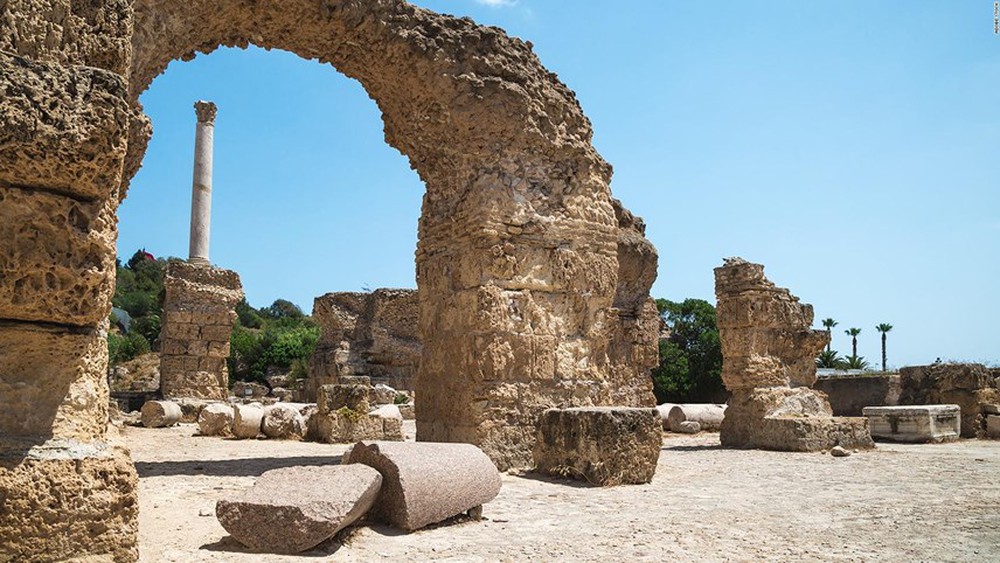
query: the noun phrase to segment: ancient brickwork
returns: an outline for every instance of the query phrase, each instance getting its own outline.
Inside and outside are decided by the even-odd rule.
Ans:
[[[858,375],[834,375],[818,378],[813,388],[827,394],[834,416],[862,416],[863,407],[874,406],[894,406],[899,404],[901,391],[900,376],[896,374],[860,374]]]
[[[13,0],[0,3],[0,406],[0,561],[26,561],[76,558],[124,561],[137,559],[137,477],[127,451],[108,427],[107,324],[115,272],[116,211],[129,130],[128,69],[131,63],[132,6],[130,1],[74,2],[67,0]]]
[[[732,394],[721,429],[721,442],[727,446],[799,451],[823,450],[838,445],[849,448],[873,446],[865,418],[833,418],[832,410],[825,394],[808,388],[816,381],[815,357],[829,341],[828,332],[812,329],[813,311],[810,305],[803,304],[786,289],[777,287],[764,276],[763,266],[735,258],[727,259],[724,266],[715,269],[718,321],[723,354],[722,380]]]
[[[436,14],[400,0],[343,1],[141,0],[12,0],[0,3],[0,191],[0,338],[16,344],[0,347],[0,381],[20,383],[0,387],[0,405],[34,411],[29,422],[0,417],[0,497],[10,509],[0,521],[0,559],[136,559],[135,473],[124,450],[109,445],[104,427],[107,349],[92,343],[103,338],[113,290],[117,206],[139,166],[153,129],[137,99],[166,65],[224,45],[283,49],[326,64],[359,81],[382,112],[386,142],[405,155],[426,185],[416,258],[422,355],[416,379],[418,440],[478,443],[501,468],[530,466],[536,420],[544,408],[597,405],[652,406],[648,367],[656,356],[654,312],[647,297],[657,257],[637,221],[615,203],[610,193],[611,168],[591,146],[592,130],[572,91],[540,63],[530,44],[469,20]],[[168,333],[172,356],[190,358],[214,342],[210,357],[222,358],[223,325],[182,320],[178,326],[204,324],[220,334]],[[209,390],[221,377],[210,366],[185,362],[182,369],[211,374],[196,387]],[[166,360],[160,371],[168,395],[175,392]],[[28,511],[32,506],[61,506],[58,514]],[[26,367],[19,355],[25,349],[38,361]]]
[[[373,384],[381,383],[397,389],[412,390],[422,348],[417,334],[419,318],[419,304],[416,290],[394,289],[379,289],[371,293],[351,292],[330,293],[314,299],[313,317],[321,328],[321,335],[310,362],[306,399],[316,401],[316,391],[321,385],[337,383],[340,376],[368,376]]]
[[[983,437],[987,430],[987,415],[986,408],[990,405],[1000,405],[1000,380],[995,371],[987,368],[981,364],[969,363],[938,363],[930,365],[905,367],[900,369],[901,389],[899,405],[957,404],[961,410],[961,436],[966,438]]]
[[[164,280],[166,294],[164,302],[164,316],[160,337],[161,355],[160,364],[161,392],[165,398],[191,398],[225,400],[229,391],[227,361],[230,351],[230,337],[237,318],[234,307],[244,296],[239,276],[235,272],[206,265],[197,265],[176,260],[169,262]]]

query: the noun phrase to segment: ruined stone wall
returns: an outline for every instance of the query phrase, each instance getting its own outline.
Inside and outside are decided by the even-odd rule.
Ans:
[[[310,362],[307,399],[314,400],[319,386],[336,383],[340,376],[368,376],[373,384],[382,383],[397,389],[412,390],[422,348],[418,337],[419,305],[416,290],[392,289],[379,289],[371,293],[347,292],[331,293],[315,298],[312,316],[321,328],[321,335]]]
[[[829,333],[812,329],[813,310],[811,305],[803,304],[786,289],[777,287],[764,276],[763,266],[734,257],[715,270],[718,321],[723,357],[722,380],[732,394],[720,432],[722,445],[796,451],[824,450],[839,444],[844,447],[874,447],[864,418],[832,418],[833,412],[825,394],[808,388],[816,382],[815,357],[829,342]]]
[[[893,406],[898,405],[901,391],[900,378],[899,374],[865,374],[861,375],[836,375],[818,378],[813,388],[826,394],[835,416],[862,416],[862,409],[867,406]]]
[[[132,9],[129,1],[12,0],[0,3],[0,406],[0,560],[27,560],[93,556],[125,561],[137,558],[136,474],[126,451],[107,422],[107,324],[115,272],[116,210],[129,129],[128,74],[131,50]]]
[[[961,410],[961,436],[971,438],[984,431],[983,405],[1000,404],[1000,382],[992,371],[981,364],[967,363],[938,363],[929,365],[904,367],[900,369],[901,386],[900,405],[957,404]]]
[[[160,337],[160,378],[162,395],[166,398],[190,398],[226,400],[229,388],[227,362],[230,352],[230,337],[237,318],[235,308],[244,295],[239,277],[235,272],[206,265],[198,265],[173,259],[168,265],[164,280],[165,293],[162,327]]]

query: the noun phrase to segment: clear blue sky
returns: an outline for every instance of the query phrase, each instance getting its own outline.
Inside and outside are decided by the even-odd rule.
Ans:
[[[574,90],[594,127],[596,148],[615,168],[612,192],[648,223],[647,235],[660,251],[660,271],[652,295],[677,300],[693,296],[714,302],[712,270],[728,255],[766,264],[768,277],[814,305],[817,319],[838,319],[833,348],[850,353],[849,327],[862,327],[858,353],[877,363],[880,353],[876,323],[890,322],[889,363],[896,366],[946,359],[998,362],[1000,354],[1000,35],[993,35],[993,1],[700,1],[630,0],[626,2],[423,0],[416,4],[500,27],[532,43],[543,64]],[[405,158],[384,143],[380,113],[359,84],[318,63],[285,52],[223,49],[186,63],[174,62],[141,98],[156,130],[146,158],[120,213],[119,255],[127,257],[141,246],[158,256],[186,256],[194,128],[193,101],[210,98],[221,107],[216,122],[212,262],[239,271],[251,303],[261,307],[282,296],[310,311],[313,297],[326,292],[415,285],[413,256],[423,186]]]

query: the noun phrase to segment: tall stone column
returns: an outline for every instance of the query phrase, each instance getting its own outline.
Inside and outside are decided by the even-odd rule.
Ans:
[[[218,108],[213,102],[197,101],[194,105],[197,117],[194,158],[189,249],[189,263],[204,265],[210,264],[209,255],[213,158],[214,124]]]
[[[214,123],[218,108],[213,102],[199,101],[194,104],[197,118],[192,192],[189,258],[188,262],[170,261],[164,279],[165,292],[160,357],[161,393],[165,398],[223,400],[228,396],[228,373],[226,361],[230,352],[230,335],[237,318],[235,307],[244,296],[240,279],[236,272],[211,266],[209,255]]]

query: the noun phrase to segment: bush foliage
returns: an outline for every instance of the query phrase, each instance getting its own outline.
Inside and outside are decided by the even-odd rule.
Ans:
[[[669,338],[661,340],[659,346],[660,363],[652,373],[655,394],[658,402],[695,403],[724,401],[725,391],[721,378],[722,360],[721,344],[716,322],[716,312],[713,305],[701,299],[686,299],[681,303],[659,298],[656,302],[661,316],[671,333]]]

